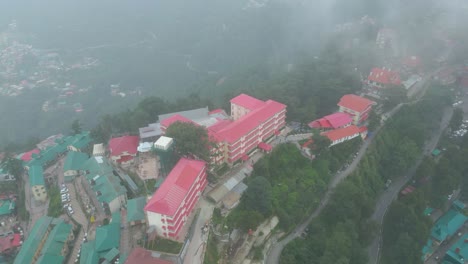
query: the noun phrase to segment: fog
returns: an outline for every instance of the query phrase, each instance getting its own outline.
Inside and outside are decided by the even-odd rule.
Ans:
[[[0,125],[9,124],[0,140],[3,143],[33,136],[43,136],[66,129],[72,119],[78,118],[91,128],[101,114],[118,112],[132,107],[145,96],[156,95],[171,100],[195,92],[208,97],[209,93],[203,88],[252,68],[265,68],[271,70],[284,70],[305,58],[317,56],[335,33],[338,24],[354,23],[366,15],[375,20],[376,28],[387,25],[403,29],[411,16],[422,17],[417,13],[444,9],[431,22],[453,28],[463,24],[460,14],[459,1],[435,1],[430,9],[420,8],[429,5],[427,1],[375,1],[317,0],[313,1],[293,0],[253,0],[231,1],[225,0],[179,1],[60,1],[43,0],[25,3],[21,1],[1,1],[0,6],[0,31],[8,45],[14,42],[32,46],[35,55],[46,57],[44,64],[51,65],[51,55],[60,69],[50,70],[44,78],[49,83],[40,90],[34,89],[17,96],[0,98],[2,112],[16,112],[14,118],[10,115],[1,115]],[[12,77],[3,77],[2,85],[13,85],[40,71],[38,67],[24,64],[19,65],[28,69],[14,69],[21,73]],[[405,38],[403,42],[405,52],[411,53],[419,47],[417,40]],[[67,84],[75,89],[73,98],[60,99],[60,94],[67,91]],[[37,130],[26,129],[31,123]],[[84,109],[78,115],[75,109]],[[41,111],[45,106],[48,111]]]

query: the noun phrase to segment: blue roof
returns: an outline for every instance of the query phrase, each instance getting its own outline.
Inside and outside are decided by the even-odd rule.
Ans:
[[[456,233],[456,232],[465,222],[468,218],[464,215],[452,209],[450,209],[446,214],[439,218],[434,226],[431,231],[431,236],[435,239],[441,242],[445,240],[446,238],[451,236]]]

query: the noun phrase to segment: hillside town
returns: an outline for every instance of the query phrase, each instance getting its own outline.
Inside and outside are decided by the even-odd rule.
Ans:
[[[468,93],[468,65],[445,65],[452,48],[451,39],[446,39],[446,46],[436,58],[437,69],[427,69],[416,54],[403,54],[398,45],[398,32],[389,28],[380,28],[374,45],[393,58],[387,65],[375,65],[362,81],[362,88],[357,94],[345,94],[336,102],[335,111],[303,124],[287,117],[289,105],[267,98],[258,98],[242,93],[230,99],[230,109],[211,109],[205,107],[162,114],[154,117],[155,122],[139,129],[139,133],[114,135],[108,142],[96,142],[89,130],[69,135],[57,134],[42,140],[35,148],[23,153],[16,153],[13,159],[20,163],[24,171],[18,180],[7,166],[0,167],[0,183],[8,184],[22,183],[17,193],[0,189],[0,255],[14,259],[14,263],[74,263],[87,264],[110,263],[161,263],[204,263],[210,237],[217,236],[220,246],[227,245],[226,255],[221,256],[218,263],[263,263],[253,257],[256,247],[266,245],[260,255],[266,256],[279,223],[278,216],[273,216],[245,232],[239,228],[226,233],[223,227],[213,222],[218,213],[224,218],[238,206],[249,187],[248,181],[260,159],[271,154],[279,145],[293,144],[309,162],[313,162],[321,153],[319,142],[323,139],[329,149],[357,140],[362,145],[369,142],[402,105],[417,101],[425,95],[429,82],[435,82],[454,93],[453,108],[465,108],[465,98]],[[86,57],[78,64],[64,66],[56,53],[40,54],[30,46],[10,41],[5,33],[0,39],[2,62],[0,75],[7,81],[0,83],[0,95],[5,96],[19,96],[25,91],[46,84],[58,88],[60,101],[48,100],[43,106],[43,112],[56,108],[77,92],[88,92],[68,82],[58,83],[49,70],[43,70],[24,77],[15,64],[27,54],[40,57],[40,63],[44,68],[65,71],[78,68],[90,69],[100,62]],[[422,259],[430,263],[443,259],[462,264],[468,258],[466,205],[458,199],[456,189],[447,199],[449,210],[443,211],[427,207],[425,212],[434,221],[431,236],[422,252]],[[187,124],[205,130],[209,140],[209,161],[195,155],[182,155],[178,152],[181,142],[166,133],[176,124]],[[389,109],[384,106],[392,89],[404,91],[404,97]],[[417,183],[410,183],[398,193],[402,197],[418,189]],[[467,132],[466,118],[459,129],[452,132],[451,137],[461,137]],[[126,96],[115,83],[110,90],[113,96]],[[20,220],[20,200],[29,215],[28,220]],[[434,160],[443,153],[443,149],[431,149]],[[76,101],[73,106],[76,112],[83,111],[83,106]],[[355,160],[358,155],[353,153],[348,162]],[[15,30],[14,22],[8,30]]]

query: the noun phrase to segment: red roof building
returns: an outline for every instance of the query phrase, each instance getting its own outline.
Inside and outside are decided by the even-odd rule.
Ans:
[[[350,126],[333,130],[324,132],[323,131],[322,135],[327,137],[331,142],[331,146],[347,141],[364,134],[365,133],[367,133],[367,129],[362,129],[354,125]]]
[[[280,103],[272,100],[263,101],[245,94],[242,94],[230,100],[231,104],[231,114],[230,118],[226,116],[224,110],[220,109],[213,110],[207,113],[211,119],[205,122],[201,122],[195,115],[188,115],[184,116],[177,114],[171,116],[161,121],[160,125],[163,132],[172,124],[177,121],[186,122],[190,122],[207,127],[209,137],[217,146],[211,149],[212,154],[212,158],[211,162],[215,164],[221,164],[225,162],[232,164],[252,152],[258,147],[260,143],[275,135],[279,135],[281,129],[285,126],[286,112],[286,105]]]
[[[133,161],[133,158],[136,156],[139,143],[139,136],[121,136],[123,137],[113,138],[109,141],[109,145],[110,157],[112,161],[120,164],[125,165]]]
[[[402,63],[403,66],[405,67],[412,68],[416,68],[421,67],[421,59],[419,57],[415,56],[411,56],[403,58]]]
[[[399,73],[391,70],[384,67],[385,68],[373,68],[368,77],[368,83],[371,87],[378,88],[384,88],[389,85],[401,85],[401,81]]]
[[[135,247],[131,252],[127,259],[126,258],[125,264],[136,264],[134,263],[141,264],[173,264],[173,262],[172,261],[164,260],[159,258],[153,257],[151,252],[145,249],[140,247]]]
[[[339,113],[334,113],[330,115],[325,116],[319,119],[315,120],[308,124],[308,126],[312,128],[325,129],[335,129],[348,126],[351,125],[351,124],[353,120],[349,114],[338,112]]]
[[[148,224],[156,229],[157,234],[164,237],[172,239],[179,239],[179,233],[204,189],[207,183],[206,176],[206,165],[204,161],[193,160],[182,158],[171,171],[162,184],[147,203],[144,209],[147,214]]]
[[[26,161],[24,162],[28,162],[31,161],[32,157],[32,154],[39,154],[40,152],[40,150],[36,148],[21,155],[21,160]]]
[[[367,119],[372,107],[376,103],[372,101],[363,97],[358,96],[353,94],[348,94],[343,96],[340,100],[338,104],[339,108],[339,112],[345,113],[351,116],[353,120],[353,124],[357,125],[362,123]]]

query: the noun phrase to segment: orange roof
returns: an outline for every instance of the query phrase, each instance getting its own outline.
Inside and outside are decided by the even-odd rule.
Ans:
[[[375,103],[376,102],[374,102],[370,100],[353,94],[347,94],[342,97],[339,102],[338,105],[352,110],[358,112],[362,112]]]
[[[360,133],[360,131],[358,127],[354,125],[353,125],[346,127],[333,130],[322,133],[322,135],[326,136],[327,137],[333,142],[335,141],[346,137],[355,135]]]

